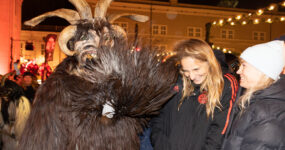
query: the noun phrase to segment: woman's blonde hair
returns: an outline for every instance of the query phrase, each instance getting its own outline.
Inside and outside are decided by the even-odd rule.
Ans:
[[[250,104],[250,100],[253,94],[258,91],[262,90],[268,87],[275,82],[274,81],[274,80],[264,74],[263,74],[259,80],[258,84],[255,85],[250,88],[246,89],[245,93],[239,98],[238,103],[239,108],[240,106],[241,112],[244,112],[245,108]]]
[[[175,51],[180,62],[184,57],[189,57],[194,58],[203,62],[207,62],[207,63],[209,67],[209,71],[200,87],[200,91],[202,92],[206,91],[208,100],[206,104],[206,109],[207,117],[211,116],[212,118],[214,115],[214,111],[216,107],[220,109],[221,109],[220,97],[221,97],[224,85],[224,82],[222,73],[220,65],[217,60],[210,46],[205,42],[201,40],[195,39],[191,39],[182,42],[176,46]],[[194,89],[194,87],[190,79],[189,79],[182,74],[183,78],[183,93],[182,97],[178,106],[178,111],[185,98],[193,93]]]

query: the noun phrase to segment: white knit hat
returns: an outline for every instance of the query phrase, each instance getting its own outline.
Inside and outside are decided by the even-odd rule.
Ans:
[[[274,41],[269,42],[261,44],[260,44],[250,47],[243,51],[240,57],[248,63],[252,65],[257,69],[262,72],[269,77],[275,80],[277,80],[283,68],[285,63],[284,52],[284,41],[280,41],[276,40]]]

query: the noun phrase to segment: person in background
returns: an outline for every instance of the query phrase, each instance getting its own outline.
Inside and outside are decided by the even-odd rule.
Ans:
[[[17,148],[17,142],[21,134],[24,129],[26,122],[29,116],[29,113],[31,109],[29,100],[24,96],[23,88],[19,86],[19,85],[12,81],[8,79],[9,74],[6,74],[1,81],[0,92],[0,144],[1,142],[0,149],[3,150],[16,150]]]
[[[215,56],[210,46],[204,41],[196,39],[191,39],[182,42],[175,48],[176,56],[181,65],[180,71],[182,76],[173,90],[177,91],[177,94],[169,101],[165,105],[158,116],[152,119],[151,124],[152,129],[151,138],[154,150],[211,150],[220,149],[227,126],[228,119],[238,86],[237,82],[233,75],[229,74],[223,74],[220,65]]]
[[[6,74],[8,74],[8,79],[12,81],[16,81],[14,79],[14,77],[16,74],[16,72],[14,71],[12,71]]]
[[[38,86],[34,84],[34,79],[35,81],[34,77],[35,78],[33,74],[29,72],[25,72],[23,75],[22,80],[22,86],[24,90],[25,95],[29,100],[32,105],[33,103],[33,102],[35,95],[37,87]]]
[[[237,73],[241,76],[240,85],[243,89],[240,89],[238,95],[237,100],[231,114],[230,118],[229,127],[226,133],[225,139],[223,143],[223,150],[285,150],[285,74],[279,76],[285,64],[284,49],[284,41],[272,41],[270,42],[257,45],[247,48],[241,55],[241,65]]]
[[[22,83],[22,75],[15,75],[14,78],[14,82],[18,84],[20,87]]]
[[[13,66],[16,73],[16,75],[20,75],[19,64],[20,66],[20,60],[18,59],[19,60],[15,60],[17,61],[13,63]]]

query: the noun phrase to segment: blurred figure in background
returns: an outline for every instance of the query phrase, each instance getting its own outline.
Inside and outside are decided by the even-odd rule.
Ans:
[[[23,75],[22,80],[22,88],[23,86],[25,96],[29,99],[30,103],[33,104],[33,102],[37,88],[38,88],[38,85],[36,81],[36,77],[33,74],[29,72],[25,72]]]
[[[18,84],[20,87],[22,83],[22,75],[15,75],[14,78],[14,82]]]
[[[27,118],[28,118],[30,111],[30,103],[29,101],[24,95],[23,89],[18,85],[14,82],[8,79],[9,74],[6,74],[3,78],[1,82],[0,91],[0,137],[1,144],[0,147],[1,150],[15,150],[17,145],[17,141],[21,134],[25,126]]]

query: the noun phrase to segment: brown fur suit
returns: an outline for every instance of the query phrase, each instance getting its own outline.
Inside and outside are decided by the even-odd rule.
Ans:
[[[48,17],[55,16],[63,17],[72,24],[65,28],[61,33],[59,37],[59,45],[64,53],[69,55],[63,62],[59,64],[55,71],[37,91],[33,108],[22,135],[19,142],[19,150],[86,150],[90,149],[99,150],[135,150],[140,148],[138,134],[142,132],[143,125],[146,125],[148,118],[157,113],[160,108],[174,93],[172,86],[176,81],[177,73],[174,61],[170,59],[162,63],[156,52],[148,49],[142,49],[139,53],[132,49],[128,48],[126,34],[123,29],[118,26],[109,24],[121,16],[126,16],[137,21],[145,22],[147,17],[131,14],[115,15],[105,18],[107,7],[111,2],[111,0],[98,0],[93,17],[90,8],[84,0],[68,0],[76,6],[77,11],[71,10],[61,9],[46,13],[24,23],[33,26]]]
[[[139,53],[128,48],[124,39],[114,38],[111,44],[106,44],[106,38],[100,35],[100,42],[98,47],[86,46],[74,56],[69,56],[57,67],[55,71],[39,89],[36,95],[35,102],[27,124],[19,143],[19,150],[67,150],[74,149],[85,150],[89,149],[100,150],[134,150],[139,149],[139,141],[138,134],[142,132],[142,127],[147,123],[147,119],[152,115],[156,114],[160,108],[174,93],[172,86],[176,81],[177,73],[174,60],[169,59],[165,62],[160,62],[156,52],[146,49],[142,49]],[[103,104],[110,103],[115,111],[114,117],[110,118],[102,115]],[[80,40],[92,39],[88,32],[83,32],[91,30],[86,28],[82,31],[78,29],[81,35],[74,39],[75,43]],[[95,31],[100,34],[105,29],[96,27]],[[91,58],[87,57],[93,52],[96,53],[96,57]],[[110,37],[112,37],[112,30],[106,25],[110,31]]]

